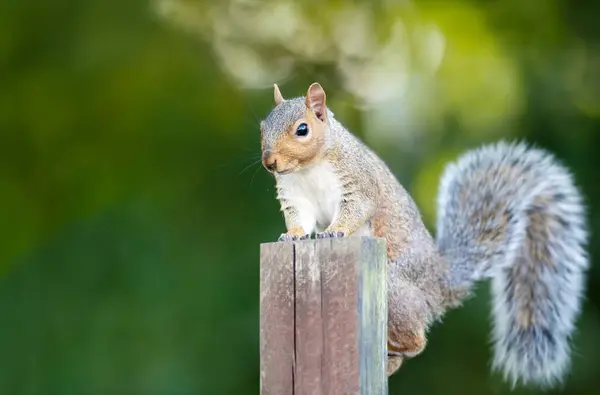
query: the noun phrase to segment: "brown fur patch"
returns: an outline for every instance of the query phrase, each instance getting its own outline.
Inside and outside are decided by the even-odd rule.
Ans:
[[[292,236],[296,236],[300,237],[305,235],[306,232],[300,227],[296,227],[289,229],[287,232],[288,235]]]
[[[383,238],[387,235],[388,231],[388,228],[385,217],[381,215],[375,215],[372,221],[372,228],[374,236]]]
[[[273,157],[277,159],[277,171],[292,171],[316,162],[323,158],[323,147],[325,138],[326,128],[326,124],[318,119],[311,110],[307,109],[304,116],[292,124],[290,128],[284,133],[279,138],[275,143]],[[306,123],[309,129],[309,134],[305,137],[296,136],[296,130],[301,123]]]
[[[400,353],[418,354],[426,347],[426,338],[423,330],[416,332],[408,330],[395,333],[391,330],[389,334],[390,340],[387,346],[389,351]]]
[[[531,282],[540,277],[539,271],[545,270],[543,266],[549,266],[555,263],[551,258],[546,241],[549,237],[550,229],[554,219],[547,211],[540,208],[549,206],[550,202],[547,196],[538,196],[532,203],[532,208],[528,211],[529,219],[529,223],[527,227],[527,237],[522,256],[518,264],[513,267],[512,274],[512,278],[520,280],[515,281],[515,292],[520,303],[516,318],[519,326],[525,329],[537,324],[534,313],[535,296],[532,292],[535,287]],[[546,293],[543,298],[550,298]],[[537,292],[544,292],[541,288]]]
[[[550,253],[547,245],[544,241],[548,239],[549,227],[550,223],[553,218],[545,211],[537,209],[530,210],[528,230],[528,244],[530,257],[535,261],[542,263],[548,264],[552,262],[550,258]],[[547,207],[551,205],[551,203],[547,197],[537,197],[533,203],[534,207]]]
[[[392,228],[390,226],[390,219],[383,214],[388,210],[380,207],[377,214],[373,218],[371,223],[374,236],[385,238],[386,240],[387,253],[388,261],[394,261],[398,259],[403,251],[403,246],[407,244],[405,231],[399,226]]]

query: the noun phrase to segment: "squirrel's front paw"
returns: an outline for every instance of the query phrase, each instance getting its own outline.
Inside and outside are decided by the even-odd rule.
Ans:
[[[327,231],[321,232],[316,234],[316,238],[320,239],[327,238],[341,238],[345,236],[345,234],[343,231],[335,230],[333,231]]]
[[[279,242],[294,241],[301,240],[305,240],[310,238],[310,234],[304,234],[302,235],[290,233],[282,233],[278,240]]]

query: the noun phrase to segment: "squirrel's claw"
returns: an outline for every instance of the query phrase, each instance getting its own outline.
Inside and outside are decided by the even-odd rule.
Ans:
[[[286,233],[282,233],[278,239],[279,242],[292,241],[297,240],[298,238],[298,236],[292,235]]]
[[[345,233],[342,231],[324,231],[326,232],[321,232],[316,234],[316,238],[320,239],[327,238],[341,238],[345,236]]]
[[[294,241],[301,240],[305,240],[310,238],[310,234],[305,234],[300,236],[287,233],[282,233],[284,234],[281,234],[278,240],[279,242]]]

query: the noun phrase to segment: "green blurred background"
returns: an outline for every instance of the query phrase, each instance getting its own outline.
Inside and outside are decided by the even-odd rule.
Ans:
[[[259,243],[274,240],[285,228],[274,197],[273,180],[259,165],[259,121],[272,107],[272,83],[278,82],[285,97],[303,95],[311,82],[320,81],[327,93],[329,106],[348,127],[382,155],[415,198],[430,229],[435,232],[435,198],[442,165],[467,149],[499,139],[524,139],[554,152],[573,172],[589,206],[592,261],[598,254],[600,145],[600,2],[588,0],[334,1],[52,0],[0,0],[0,309],[0,394],[258,394],[259,373],[258,330]],[[433,328],[426,353],[408,363],[390,381],[390,394],[508,394],[510,389],[497,374],[490,374],[489,293],[484,284],[473,299]],[[600,269],[592,262],[583,314],[574,341],[573,369],[562,391],[566,394],[598,394],[600,381]],[[515,394],[537,393],[519,388]]]

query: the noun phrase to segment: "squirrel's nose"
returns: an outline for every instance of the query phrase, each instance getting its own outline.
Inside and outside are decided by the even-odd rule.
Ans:
[[[270,162],[265,161],[264,163],[266,168],[270,171],[275,171],[277,167],[277,162],[278,161],[274,160]]]
[[[275,171],[277,167],[277,159],[271,156],[271,151],[268,150],[263,153],[262,160],[263,164],[267,170],[271,171]]]

